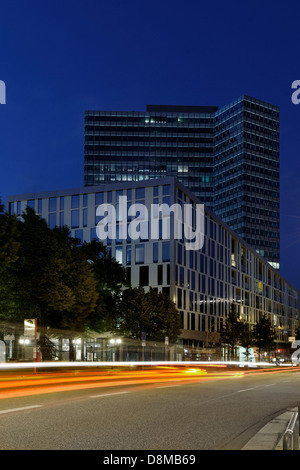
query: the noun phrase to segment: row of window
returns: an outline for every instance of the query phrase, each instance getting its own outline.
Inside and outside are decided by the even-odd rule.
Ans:
[[[42,214],[43,206],[43,201],[48,204],[48,212],[51,213],[64,210],[65,206],[65,196],[59,196],[57,197],[51,197],[44,199],[39,198],[37,201],[37,213]],[[10,215],[16,212],[17,216],[21,216],[21,200],[16,202],[11,202],[9,208]],[[71,195],[71,209],[78,209],[81,207],[80,202],[81,198],[81,194]],[[132,200],[132,188],[127,190],[122,190],[116,191],[116,197],[118,201],[120,196],[126,195],[128,200]],[[135,199],[137,200],[145,198],[145,187],[135,188]],[[104,192],[95,193],[95,205],[104,204]],[[162,195],[169,195],[171,190],[171,185],[162,185]],[[26,200],[26,205],[36,211],[36,199]],[[86,208],[88,205],[88,194],[82,194],[82,207]],[[153,196],[159,196],[159,186],[153,186]],[[112,203],[112,191],[108,191],[106,203]]]
[[[135,244],[134,246],[128,245],[124,248],[121,246],[115,246],[115,257],[118,262],[123,265],[140,264],[145,264],[145,250],[148,248],[143,244]],[[165,240],[162,244],[162,253],[161,258],[162,262],[170,262],[170,242]],[[156,241],[153,245],[153,263],[159,263],[159,247]],[[132,257],[134,253],[134,258]]]

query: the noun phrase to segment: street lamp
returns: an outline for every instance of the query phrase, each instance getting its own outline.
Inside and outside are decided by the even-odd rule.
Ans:
[[[117,346],[121,344],[122,342],[123,341],[119,338],[116,339],[112,338],[109,341],[110,345],[111,343],[112,348],[112,352],[113,362],[115,362],[115,347],[117,344]]]
[[[25,359],[25,346],[29,344],[31,342],[29,341],[31,340],[27,339],[23,338],[25,339],[21,339],[20,338],[19,343],[23,345],[23,349],[22,358]]]
[[[77,360],[77,351],[80,345],[81,348],[81,338],[76,338],[78,339],[74,339],[73,342],[74,346],[75,360]]]

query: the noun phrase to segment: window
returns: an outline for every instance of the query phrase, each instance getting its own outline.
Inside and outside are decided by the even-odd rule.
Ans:
[[[158,262],[158,243],[154,242],[156,243],[153,243],[153,262],[156,263]]]
[[[88,205],[88,196],[87,194],[83,194],[83,207],[87,207]]]
[[[191,273],[191,289],[194,290],[195,290],[195,273],[193,270]]]
[[[184,268],[182,267],[180,267],[180,271],[179,272],[180,276],[179,280],[180,278],[180,285],[183,286],[184,286]]]
[[[184,312],[182,311],[180,311],[180,317],[181,329],[184,329]]]
[[[41,214],[42,212],[42,199],[38,199],[38,213]]]
[[[104,193],[102,192],[100,193],[96,193],[95,196],[95,201],[96,205],[100,205],[104,203]]]
[[[71,213],[71,226],[72,228],[76,228],[79,227],[79,210],[72,210]]]
[[[80,200],[80,196],[78,195],[72,195],[71,202],[71,208],[74,209],[78,209],[79,207]]]
[[[75,233],[75,238],[79,239],[81,245],[83,242],[83,230],[76,230]]]
[[[145,188],[137,188],[136,191],[136,199],[143,199],[145,196]]]
[[[91,227],[91,232],[90,237],[91,241],[96,240],[97,240],[98,236],[97,238],[96,228],[94,226],[92,229]]]
[[[162,243],[163,257],[163,261],[165,262],[170,261],[170,242],[168,241]]]
[[[83,227],[86,227],[87,225],[87,208],[84,208],[83,211]]]
[[[129,265],[131,264],[131,247],[129,244],[126,248],[126,264]]]
[[[28,200],[27,202],[27,206],[32,209],[35,210],[35,200]]]
[[[191,330],[195,330],[195,313],[191,313]]]
[[[116,255],[115,257],[117,262],[121,264],[123,263],[123,250],[122,246],[118,246],[117,248],[116,246]]]
[[[118,190],[117,189],[116,194],[117,201],[119,201],[119,199],[122,195],[123,197],[123,190]]]
[[[64,196],[61,196],[60,199],[60,209],[61,211],[64,210]]]
[[[163,265],[158,265],[157,268],[157,283],[158,285],[162,285],[163,283]]]
[[[49,199],[49,212],[55,212],[56,210],[56,198],[54,197],[50,198]]]
[[[190,268],[193,269],[194,265],[193,260],[194,262],[194,251],[192,250],[190,250],[190,261],[189,259],[190,263]]]
[[[182,291],[183,290],[179,289],[177,291],[177,306],[178,308],[182,308]]]
[[[140,264],[144,263],[144,245],[142,244],[138,245],[136,245],[135,250],[135,262],[136,264]]]
[[[182,246],[183,245],[179,244],[177,246],[177,260],[178,264],[182,264]]]
[[[50,229],[53,229],[56,225],[56,213],[50,213],[49,216],[48,224]]]
[[[162,293],[166,296],[169,296],[170,298],[170,288],[168,287],[163,287],[162,289]]]
[[[119,224],[117,224],[116,227],[116,242],[117,244],[121,244],[123,239],[123,234],[122,232],[123,226]]]
[[[170,208],[171,204],[171,200],[170,196],[164,196],[163,199],[163,204],[165,204],[169,206]]]
[[[140,277],[139,282],[141,286],[148,286],[149,284],[149,266],[140,266],[139,271],[140,269]]]
[[[11,202],[9,204],[9,215],[13,215],[14,211],[14,204],[15,203]]]
[[[64,212],[60,212],[60,225],[61,227],[64,226]]]

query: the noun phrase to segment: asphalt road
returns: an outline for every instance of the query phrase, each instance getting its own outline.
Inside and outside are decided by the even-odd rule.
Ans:
[[[122,385],[103,389],[97,388],[58,392],[14,398],[5,398],[0,401],[0,424],[1,428],[0,450],[179,450],[234,450],[241,449],[253,435],[275,416],[300,403],[300,372],[256,374],[245,377],[233,377],[223,380],[214,380],[188,384],[167,384]]]

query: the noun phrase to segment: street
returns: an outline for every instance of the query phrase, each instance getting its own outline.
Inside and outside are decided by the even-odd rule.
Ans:
[[[243,371],[239,368],[233,371],[207,370],[198,374],[196,369],[177,372],[173,369],[159,372],[145,371],[130,372],[128,377],[124,371],[107,372],[105,383],[95,380],[95,372],[88,372],[92,375],[86,383],[87,372],[64,373],[60,385],[53,388],[55,380],[51,374],[52,385],[39,386],[35,389],[27,378],[23,376],[25,391],[16,393],[16,387],[7,388],[12,380],[6,376],[1,382],[1,388],[6,381],[6,388],[1,390],[0,396],[1,450],[187,450],[237,450],[242,448],[255,433],[274,417],[289,408],[298,406],[300,399],[300,378],[299,369],[284,369]],[[68,374],[72,379],[72,385],[68,384]],[[81,379],[76,384],[73,379],[77,376]],[[32,380],[40,380],[38,373]],[[114,374],[114,381],[108,378]],[[142,377],[139,384],[138,373]]]

